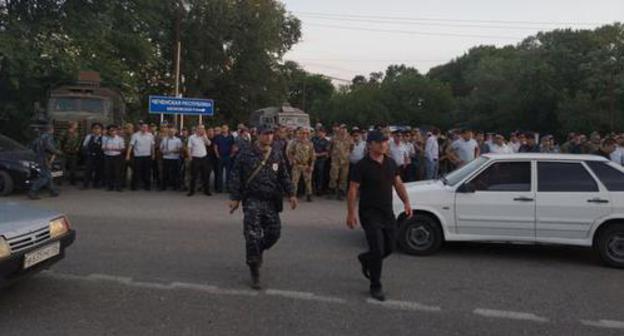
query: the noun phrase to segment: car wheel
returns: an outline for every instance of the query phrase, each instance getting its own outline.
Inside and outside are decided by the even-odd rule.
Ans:
[[[12,193],[14,188],[14,184],[11,176],[5,171],[0,170],[0,196],[7,196]]]
[[[597,249],[601,258],[605,264],[611,267],[624,268],[624,224],[618,224],[610,226],[601,232],[600,233],[597,242]]]
[[[414,214],[412,218],[406,219],[400,225],[398,241],[401,249],[408,254],[417,255],[430,255],[438,251],[442,245],[444,239],[442,230],[440,225],[435,219],[430,216],[422,214]]]

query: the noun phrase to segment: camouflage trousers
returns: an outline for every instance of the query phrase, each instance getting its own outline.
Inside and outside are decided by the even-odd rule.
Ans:
[[[273,201],[258,200],[252,199],[248,199],[243,203],[244,223],[244,235],[246,242],[246,261],[248,265],[260,265],[262,261],[262,255],[264,251],[270,249],[279,239],[281,232],[281,222]]]
[[[298,188],[299,182],[301,177],[303,177],[305,183],[305,187],[306,195],[312,195],[312,172],[308,170],[310,166],[304,165],[294,165],[292,168],[292,181],[294,188],[294,195],[297,195]]]
[[[346,158],[344,159],[336,158],[332,157],[331,160],[330,176],[329,189],[337,189],[341,191],[346,192],[347,188],[348,178],[349,162]]]

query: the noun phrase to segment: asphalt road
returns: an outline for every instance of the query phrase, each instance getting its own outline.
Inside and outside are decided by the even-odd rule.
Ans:
[[[65,187],[62,197],[29,202],[21,195],[0,200],[22,202],[66,212],[79,235],[64,260],[48,270],[0,292],[0,335],[368,335],[624,335],[624,271],[604,268],[590,250],[562,247],[451,244],[435,256],[420,258],[395,253],[384,265],[384,284],[389,300],[381,305],[367,299],[367,283],[359,271],[356,255],[366,247],[361,230],[350,231],[344,224],[345,204],[337,201],[321,200],[302,204],[296,211],[284,211],[282,239],[265,257],[264,278],[265,290],[258,292],[248,289],[248,273],[244,260],[241,212],[229,216],[224,195],[208,197],[200,194],[190,198],[181,193],[82,191]]]

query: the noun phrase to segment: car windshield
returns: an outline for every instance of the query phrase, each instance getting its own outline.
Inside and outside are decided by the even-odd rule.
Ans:
[[[15,141],[5,136],[1,135],[0,136],[0,152],[20,151],[27,150],[27,148]]]
[[[482,156],[443,177],[444,182],[449,185],[454,186],[460,182],[466,177],[481,167],[489,160],[487,157]]]

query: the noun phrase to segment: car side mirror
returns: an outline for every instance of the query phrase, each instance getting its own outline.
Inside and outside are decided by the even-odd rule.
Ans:
[[[476,190],[475,186],[473,184],[469,183],[465,183],[461,185],[457,190],[458,193],[474,193]]]

